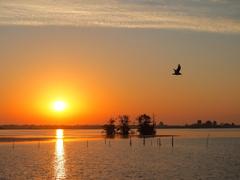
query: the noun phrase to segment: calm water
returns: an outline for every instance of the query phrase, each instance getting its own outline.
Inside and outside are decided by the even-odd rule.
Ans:
[[[200,130],[170,130],[159,130],[158,133],[164,135],[168,134],[181,135],[174,138],[174,147],[172,148],[170,137],[161,138],[161,147],[157,143],[157,138],[148,138],[144,147],[142,139],[132,138],[132,146],[129,145],[129,139],[118,139],[105,140],[100,137],[101,130],[34,130],[16,130],[0,131],[0,137],[19,137],[51,137],[55,140],[46,141],[0,142],[0,179],[101,179],[168,179],[233,179],[240,180],[240,129]],[[207,148],[207,139],[208,133],[210,137]]]

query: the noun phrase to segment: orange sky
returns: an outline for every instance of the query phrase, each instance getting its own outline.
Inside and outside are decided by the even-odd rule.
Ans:
[[[173,30],[125,29],[105,28],[35,27],[13,27],[0,27],[0,65],[1,99],[0,124],[7,124],[100,124],[105,122],[109,117],[124,113],[130,115],[134,119],[138,114],[143,113],[155,114],[157,119],[169,124],[181,124],[193,122],[198,119],[240,123],[239,105],[240,101],[239,69],[240,45],[240,37],[236,34],[221,34]],[[59,99],[66,101],[69,105],[68,110],[59,114],[51,109],[50,104]],[[183,67],[183,76],[179,77],[172,76],[171,71],[180,62]]]

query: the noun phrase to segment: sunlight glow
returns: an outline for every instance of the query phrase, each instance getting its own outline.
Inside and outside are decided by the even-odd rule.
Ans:
[[[67,106],[66,102],[62,101],[55,101],[53,104],[53,109],[58,112],[61,112],[65,110]]]
[[[75,118],[79,118],[79,116],[82,116],[89,112],[88,105],[87,97],[88,97],[85,92],[80,90],[76,91],[77,90],[71,88],[72,85],[66,84],[65,86],[64,82],[62,85],[48,86],[50,85],[43,86],[44,91],[39,92],[35,93],[37,98],[32,99],[33,102],[33,99],[36,103],[34,106],[34,111],[46,120],[46,124],[49,123],[58,124],[58,123],[62,124],[67,123],[74,121]]]

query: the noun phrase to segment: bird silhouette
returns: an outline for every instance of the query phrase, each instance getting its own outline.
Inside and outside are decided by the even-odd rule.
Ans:
[[[174,71],[175,72],[171,75],[183,75],[180,73],[181,69],[181,65],[179,63],[177,69],[173,69]]]

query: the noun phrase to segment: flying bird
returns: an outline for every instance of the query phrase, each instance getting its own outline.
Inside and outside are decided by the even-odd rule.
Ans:
[[[181,75],[183,74],[180,73],[181,69],[181,65],[179,63],[177,69],[173,69],[174,71],[175,72],[171,75],[178,75],[176,76]]]

